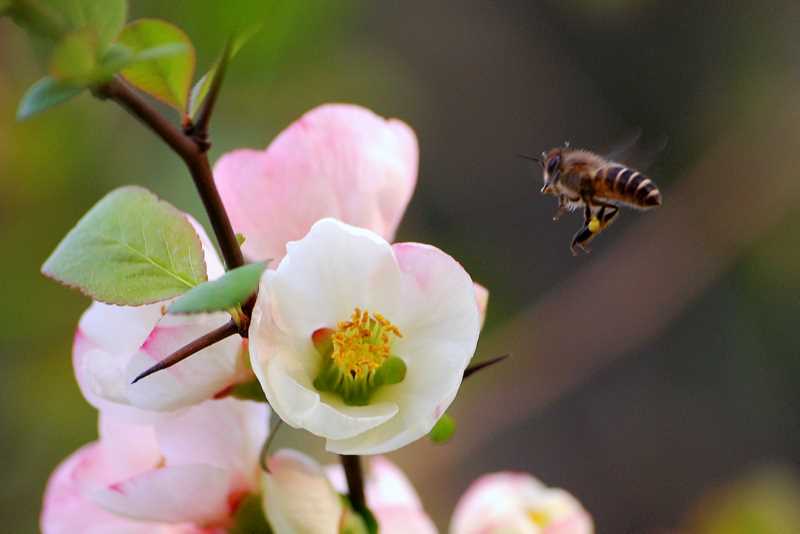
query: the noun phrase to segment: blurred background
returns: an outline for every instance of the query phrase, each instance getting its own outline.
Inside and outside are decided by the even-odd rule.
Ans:
[[[264,29],[243,49],[231,68],[212,127],[212,159],[235,147],[261,148],[301,113],[323,102],[347,100],[404,120],[416,130],[421,148],[419,184],[397,239],[431,242],[460,259],[470,273],[492,292],[478,358],[510,352],[513,358],[466,381],[451,411],[459,423],[453,442],[440,447],[423,440],[390,456],[405,468],[443,532],[458,496],[480,473],[509,469],[527,471],[576,495],[594,516],[599,533],[680,532],[684,533],[800,533],[800,336],[796,329],[800,310],[800,56],[800,5],[794,0],[674,2],[652,0],[430,1],[380,2],[178,1],[132,0],[130,17],[162,17],[186,29],[198,50],[198,71],[204,71],[219,53],[232,19],[264,20]],[[104,193],[122,184],[139,183],[202,219],[202,210],[184,166],[159,141],[117,107],[85,96],[23,123],[15,122],[15,108],[26,88],[45,72],[40,56],[21,29],[0,18],[0,291],[6,304],[0,308],[0,515],[9,532],[36,532],[42,492],[50,471],[73,450],[96,437],[96,413],[80,396],[69,361],[73,330],[88,300],[41,277],[38,268],[63,235]],[[646,169],[664,191],[664,207],[647,214],[625,211],[610,230],[593,242],[593,254],[574,258],[567,247],[581,217],[566,216],[554,224],[555,199],[540,196],[541,171],[514,154],[534,154],[565,142],[605,153],[635,137],[641,135],[622,160]],[[320,452],[321,440],[282,430],[278,442]]]

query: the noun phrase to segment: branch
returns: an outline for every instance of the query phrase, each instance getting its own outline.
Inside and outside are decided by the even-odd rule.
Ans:
[[[244,265],[242,253],[214,182],[208,158],[202,146],[191,137],[187,136],[128,86],[119,77],[95,89],[95,95],[101,98],[113,100],[142,122],[155,133],[183,159],[190,172],[210,220],[228,270]]]
[[[510,354],[505,354],[500,356],[495,357],[488,360],[471,365],[464,371],[463,375],[463,379],[467,378],[473,374],[479,371],[502,361],[510,356]]]
[[[140,380],[156,372],[170,367],[205,348],[210,346],[239,332],[239,328],[233,320],[229,322],[194,340],[187,344],[138,375],[132,382],[133,385]]]
[[[367,509],[364,491],[364,486],[363,475],[359,456],[355,455],[341,455],[341,462],[344,469],[348,486],[348,496],[355,512],[361,512]]]

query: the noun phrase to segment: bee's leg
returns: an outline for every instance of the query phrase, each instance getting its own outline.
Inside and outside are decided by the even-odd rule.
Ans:
[[[588,254],[592,251],[584,245],[595,235],[587,226],[583,226],[574,236],[570,248],[572,253],[575,257],[579,255],[579,248]]]
[[[574,255],[578,254],[576,246],[588,254],[590,251],[586,245],[592,239],[606,228],[615,218],[619,212],[619,208],[609,204],[601,204],[595,216],[591,208],[587,206],[584,214],[585,220],[584,227],[579,230],[574,237],[571,245],[571,249]]]
[[[559,195],[559,201],[558,208],[556,212],[553,217],[553,221],[557,221],[563,214],[567,212],[566,199],[565,195]]]

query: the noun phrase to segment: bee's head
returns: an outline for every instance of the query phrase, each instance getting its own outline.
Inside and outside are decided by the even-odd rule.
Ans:
[[[562,148],[555,148],[546,153],[543,153],[540,162],[543,168],[543,176],[544,184],[541,192],[545,194],[552,194],[557,195],[554,185],[557,183],[560,177],[562,166]]]

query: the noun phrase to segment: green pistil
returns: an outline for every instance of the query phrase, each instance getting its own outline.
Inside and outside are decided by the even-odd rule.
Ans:
[[[320,370],[312,385],[319,391],[337,393],[347,405],[358,406],[367,405],[375,392],[382,386],[400,383],[405,377],[407,367],[401,358],[390,353],[392,337],[400,337],[399,331],[380,315],[371,315],[366,311],[362,312],[357,309],[353,314],[352,320],[340,323],[336,329],[320,329],[311,336],[314,345],[321,357]]]

